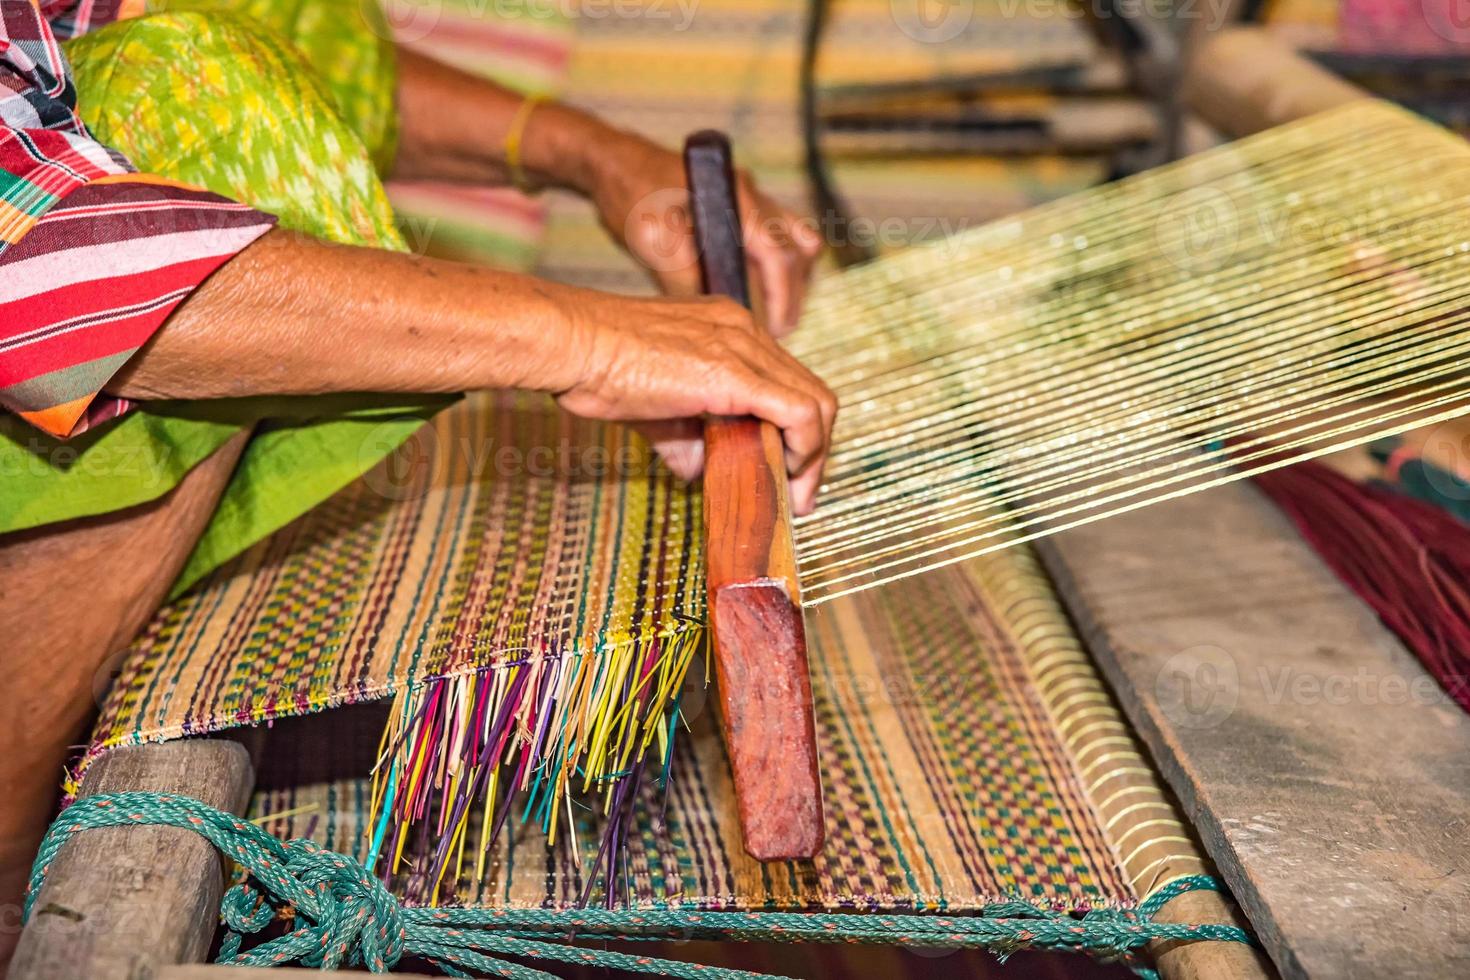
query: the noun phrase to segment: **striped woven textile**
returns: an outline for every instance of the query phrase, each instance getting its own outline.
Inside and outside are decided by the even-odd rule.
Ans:
[[[112,746],[277,719],[255,810],[274,834],[305,835],[378,864],[408,899],[523,907],[577,905],[616,881],[612,901],[722,909],[808,908],[975,911],[1016,899],[1059,910],[1130,906],[1151,888],[1203,867],[1116,714],[1028,550],[1019,547],[816,608],[808,616],[815,704],[831,831],[825,852],[812,864],[760,865],[743,854],[726,758],[704,685],[696,493],[651,467],[647,452],[617,429],[570,420],[530,398],[479,396],[447,411],[385,465],[215,575],[207,586],[162,613],[121,666],[88,759]],[[383,798],[389,763],[372,770],[385,718],[433,740],[457,738],[466,704],[525,720],[500,777],[518,789],[504,824],[481,794],[459,792],[468,753],[442,753],[417,792],[397,794],[422,810],[403,835]],[[599,839],[620,819],[615,876],[594,870]],[[1150,822],[1120,856],[1109,837],[1141,812]],[[468,671],[403,698],[411,679]],[[631,758],[628,748],[669,738],[673,749]],[[634,794],[607,819],[601,803],[620,792]],[[629,694],[635,676],[658,693],[643,700]],[[550,712],[563,711],[569,727],[543,729]],[[357,706],[299,718],[283,717],[347,703]],[[362,704],[396,691],[398,701]]]
[[[69,437],[129,410],[129,402],[100,393],[103,386],[204,279],[274,225],[274,217],[208,191],[152,173],[141,173],[123,154],[97,140],[81,119],[93,106],[78,106],[76,83],[59,41],[140,12],[141,0],[28,0],[7,0],[0,8],[0,411],[14,412],[50,436]]]
[[[184,735],[396,694],[395,736],[382,809],[393,816],[385,851],[397,852],[407,833],[428,827],[427,809],[496,798],[496,762],[507,766],[506,787],[536,790],[555,804],[539,821],[554,838],[571,791],[583,796],[605,784],[631,793],[630,772],[648,756],[667,759],[682,680],[703,648],[703,575],[698,494],[655,465],[649,449],[625,428],[583,422],[555,411],[543,397],[481,395],[445,412],[364,478],[210,576],[208,584],[158,615],[126,659],[101,714],[96,747]],[[380,452],[369,435],[363,452]]]
[[[560,654],[598,651],[611,656],[659,644],[676,651],[682,636],[700,625],[702,612],[697,495],[657,468],[646,446],[621,427],[591,424],[554,411],[543,398],[481,395],[447,411],[361,480],[212,576],[209,587],[166,609],[143,634],[99,723],[99,745],[189,734],[403,691],[411,681],[469,669],[534,651],[550,671],[581,669]],[[587,696],[594,696],[619,679],[604,672]]]
[[[1094,802],[1119,793],[1093,769],[1084,781],[1078,754],[1061,733],[1067,712],[1086,705],[1089,725],[1107,733],[1109,769],[1147,771],[1130,739],[1107,726],[1117,717],[1107,700],[1085,696],[1089,668],[1029,551],[1017,548],[926,577],[829,604],[811,613],[809,624],[817,730],[824,766],[830,835],[824,851],[811,864],[759,864],[743,854],[728,766],[711,711],[702,697],[684,702],[690,731],[680,738],[665,788],[646,780],[628,833],[619,901],[633,907],[977,911],[1002,901],[1019,900],[1054,909],[1129,907],[1152,885],[1201,868],[1187,846],[1167,845],[1162,857],[1124,872]],[[371,780],[326,777],[363,768],[361,751],[381,718],[353,712],[294,721],[274,729],[267,751],[280,771],[264,772],[252,813],[271,834],[314,837],[326,846],[367,857],[373,832]],[[564,837],[550,850],[535,826],[513,822],[480,858],[474,841],[451,865],[440,900],[495,907],[568,907],[587,897],[586,867],[601,830],[596,813],[579,809],[577,838]],[[1123,802],[1156,818],[1157,825],[1128,842],[1130,848],[1183,832],[1156,785],[1145,783],[1122,795]],[[394,881],[410,898],[427,894],[420,881],[433,857],[410,846]]]

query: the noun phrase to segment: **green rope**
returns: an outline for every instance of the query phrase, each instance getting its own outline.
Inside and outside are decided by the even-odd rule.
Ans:
[[[425,958],[453,976],[489,975],[524,980],[554,980],[551,974],[494,957],[587,965],[684,978],[748,980],[766,975],[565,944],[576,936],[628,939],[708,938],[800,942],[862,942],[950,948],[983,947],[1004,956],[1023,948],[1076,951],[1118,959],[1154,940],[1220,940],[1251,943],[1249,934],[1235,926],[1156,923],[1150,920],[1170,899],[1189,890],[1220,888],[1211,877],[1195,876],[1172,881],[1133,910],[1097,909],[1079,917],[1017,902],[993,904],[980,916],[847,913],[713,912],[682,910],[405,908],[360,862],[304,839],[281,841],[247,821],[190,798],[142,791],[83,797],[62,813],[44,838],[28,885],[23,916],[28,920],[52,860],[71,835],[93,828],[139,825],[166,825],[197,831],[248,874],[223,896],[221,915],[227,930],[218,963],[247,966],[299,964],[330,969],[347,963],[385,974],[404,956]],[[243,936],[258,932],[289,907],[295,929],[242,951]]]

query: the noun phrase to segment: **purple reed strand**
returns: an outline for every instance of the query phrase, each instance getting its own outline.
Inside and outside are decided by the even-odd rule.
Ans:
[[[443,683],[445,678],[431,678],[425,685],[426,694],[411,714],[406,724],[400,728],[398,735],[386,746],[375,761],[374,772],[384,759],[391,759],[403,745],[409,734],[413,732],[421,722],[430,704],[430,695],[434,687]]]
[[[655,633],[652,637],[637,679],[640,682],[657,668],[662,649],[662,638]],[[645,692],[643,696],[651,698],[651,686],[644,686],[643,691]]]
[[[426,757],[424,764],[420,769],[421,777],[414,799],[410,800],[412,807],[412,820],[423,820],[427,814],[437,756],[441,742],[441,734],[444,723],[444,716],[439,710],[425,720],[429,727],[425,737],[421,743],[421,749]]]
[[[451,808],[447,808],[450,817],[440,834],[427,868],[427,881],[436,882],[440,880],[440,870],[448,861],[452,842],[454,838],[453,829],[458,827],[467,809],[483,790],[491,770],[491,766],[481,766],[476,769],[471,780],[465,781]]]
[[[627,774],[615,780],[611,803],[607,813],[607,820],[597,853],[590,863],[587,881],[578,903],[583,906],[590,904],[592,893],[599,881],[605,881],[604,891],[606,908],[615,907],[617,858],[625,842],[626,824],[631,814],[631,805],[642,775],[643,765],[639,760]],[[605,871],[598,871],[605,863]]]
[[[411,740],[409,755],[405,763],[404,784],[401,789],[403,796],[405,812],[412,814],[415,808],[416,801],[409,796],[409,785],[410,775],[416,768],[413,764],[418,752],[423,751],[432,755],[434,742],[430,736],[431,729],[427,726],[434,726],[438,715],[438,710],[443,698],[445,683],[441,680],[437,683],[433,684],[426,698],[424,708],[414,727],[405,731],[421,737]],[[426,766],[419,771],[427,774],[430,769]]]
[[[505,742],[513,728],[513,722],[518,712],[526,683],[527,672],[521,671],[512,681],[502,701],[497,710],[495,718],[485,739],[486,746],[494,746],[489,751],[487,763],[499,761]]]
[[[529,755],[523,748],[515,764],[516,768],[515,775],[506,785],[506,792],[504,796],[504,804],[500,809],[493,826],[492,837],[498,837],[511,811],[511,804],[515,791],[519,787],[529,761]]]
[[[409,839],[406,843],[404,852],[407,856],[408,873],[405,882],[405,896],[412,898],[424,898],[426,889],[421,874],[420,862],[416,856],[424,854],[428,848],[428,823],[421,820],[410,825],[408,832]]]
[[[522,690],[525,685],[526,672],[522,671],[512,682],[496,714],[495,720],[481,747],[485,749],[475,782],[477,787],[483,787],[483,780],[495,765],[499,764],[499,755],[512,725]],[[437,843],[433,846],[433,863],[427,878],[429,882],[436,881],[440,863],[445,860],[452,837],[452,828],[457,825],[452,817],[439,828]],[[446,799],[442,806],[441,815],[462,813],[469,798],[463,793],[451,804],[447,799],[448,787],[445,791]],[[476,671],[476,684],[488,684],[490,680],[488,670]],[[440,741],[436,738],[425,745],[428,751],[437,751]],[[427,831],[427,821],[422,821],[423,811],[419,811],[414,818],[421,820],[420,829]],[[428,853],[429,845],[425,838],[421,853]],[[435,736],[440,735],[436,725]]]

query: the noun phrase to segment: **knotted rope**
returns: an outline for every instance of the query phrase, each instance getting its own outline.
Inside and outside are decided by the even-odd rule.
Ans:
[[[568,940],[578,935],[626,939],[712,938],[799,942],[864,942],[947,948],[980,946],[1003,956],[1024,948],[1076,951],[1106,958],[1119,958],[1156,939],[1252,942],[1246,931],[1230,925],[1185,925],[1153,922],[1152,917],[1175,896],[1194,889],[1219,889],[1206,875],[1179,879],[1155,892],[1135,910],[1096,909],[1079,918],[1019,902],[997,903],[978,916],[576,909],[486,909],[405,907],[356,860],[301,838],[281,841],[247,821],[190,798],[146,791],[85,796],[63,812],[44,838],[28,885],[24,913],[27,921],[53,859],[71,836],[90,828],[162,824],[197,831],[246,872],[246,878],[225,892],[221,916],[228,931],[217,962],[228,965],[259,966],[298,964],[329,969],[344,965],[365,965],[373,973],[386,973],[405,956],[427,959],[452,976],[490,975],[525,980],[556,980],[550,973],[494,958],[498,956],[596,966],[676,977],[750,980],[768,975],[544,941],[548,936]],[[287,909],[294,929],[242,951],[243,936],[258,932]]]

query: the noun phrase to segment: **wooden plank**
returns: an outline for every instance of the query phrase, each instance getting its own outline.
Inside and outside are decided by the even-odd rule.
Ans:
[[[810,859],[820,850],[825,832],[805,634],[795,562],[786,471],[780,435],[772,424],[749,417],[706,420],[703,488],[708,600],[724,734],[730,758],[745,849],[760,861]],[[685,159],[705,290],[750,305],[730,149],[724,135],[708,130],[688,138]]]
[[[1465,847],[1470,825],[1470,722],[1396,639],[1337,581],[1281,515],[1249,484],[1233,484],[1066,532],[1041,543],[1038,548],[1119,699],[1282,974],[1289,978],[1450,977],[1470,970],[1470,876]]]
[[[212,843],[185,829],[147,826],[94,829],[77,836],[59,851],[21,938],[9,980],[75,980],[79,978],[149,978],[164,965],[202,961],[216,932],[223,884],[223,865]],[[248,750],[233,740],[195,739],[115,749],[92,763],[84,781],[81,796],[133,790],[179,793],[242,814],[253,782]]]

